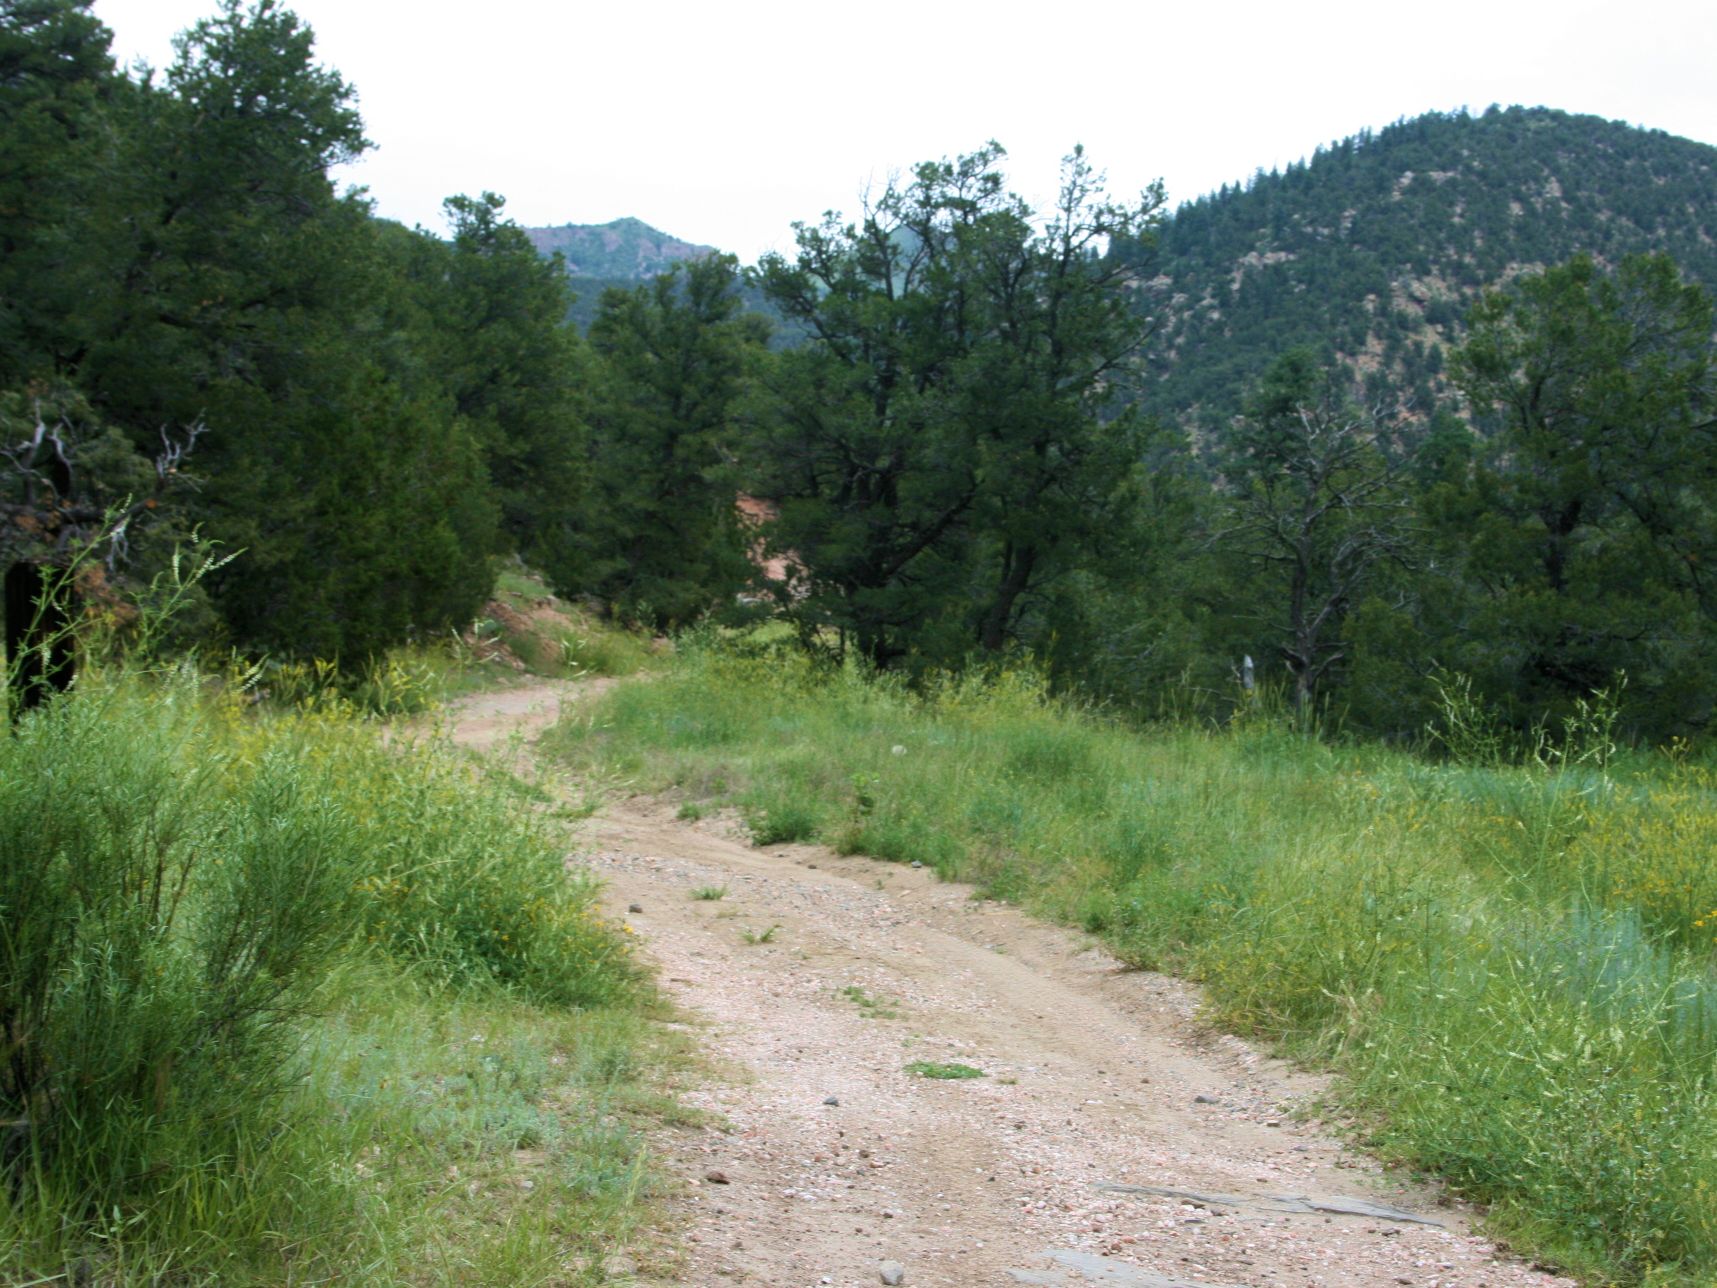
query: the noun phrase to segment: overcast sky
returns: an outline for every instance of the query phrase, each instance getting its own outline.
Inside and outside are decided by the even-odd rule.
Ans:
[[[1053,193],[1058,160],[1077,141],[1109,176],[1111,192],[1129,195],[1160,176],[1173,204],[1308,154],[1321,143],[1427,111],[1524,103],[1589,113],[1717,143],[1717,21],[1709,0],[1637,0],[1607,3],[1440,0],[1435,3],[1320,2],[1007,4],[896,0],[821,5],[812,0],[585,4],[572,0],[301,0],[289,5],[317,32],[319,57],[356,87],[373,152],[343,178],[368,187],[382,215],[441,231],[440,200],[456,192],[500,191],[521,224],[598,223],[631,214],[671,234],[754,258],[767,249],[791,249],[791,222],[856,209],[861,189],[915,162],[969,151],[992,137],[1007,147],[1013,188],[1037,202]],[[166,66],[174,33],[215,9],[214,0],[95,0],[94,12],[115,30],[115,55]]]

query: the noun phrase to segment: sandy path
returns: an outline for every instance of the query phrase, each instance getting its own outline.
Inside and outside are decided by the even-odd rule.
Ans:
[[[685,1185],[673,1206],[684,1227],[681,1261],[649,1283],[875,1286],[898,1268],[908,1286],[1107,1283],[1136,1288],[1231,1285],[1540,1285],[1570,1283],[1506,1259],[1431,1190],[1407,1184],[1293,1114],[1321,1084],[1195,1022],[1196,992],[1173,978],[1126,970],[1079,934],[1047,926],[913,869],[803,846],[750,847],[731,820],[677,821],[671,806],[639,798],[613,801],[584,826],[582,856],[606,878],[608,909],[630,923],[718,1069],[711,1084],[686,1096],[721,1125],[661,1133],[658,1160]],[[472,699],[453,714],[456,737],[480,746],[551,723],[571,686],[546,686]],[[955,1082],[907,1073],[912,1061],[968,1064],[989,1076]],[[693,900],[698,887],[725,887],[721,900]]]

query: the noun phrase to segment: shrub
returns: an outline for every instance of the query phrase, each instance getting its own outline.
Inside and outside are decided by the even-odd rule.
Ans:
[[[108,1194],[116,1180],[143,1172],[152,1135],[188,1120],[215,1132],[280,1093],[299,1024],[330,954],[351,937],[346,910],[350,860],[342,802],[297,775],[292,758],[270,751],[238,782],[199,702],[195,678],[181,673],[146,698],[139,682],[86,680],[84,691],[32,713],[0,747],[0,1016],[8,1053],[0,1077],[0,1104],[8,1118],[26,1122],[37,1155],[84,1140],[63,1153],[102,1175],[85,1176],[93,1191]]]

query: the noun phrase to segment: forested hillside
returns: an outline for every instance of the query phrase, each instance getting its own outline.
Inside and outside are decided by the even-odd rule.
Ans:
[[[1149,245],[1121,248],[1141,274],[1137,304],[1158,326],[1146,358],[1146,407],[1175,419],[1215,426],[1238,411],[1243,391],[1281,350],[1303,344],[1361,368],[1373,390],[1408,394],[1427,413],[1449,394],[1443,365],[1476,292],[1527,269],[1548,267],[1583,252],[1611,265],[1636,252],[1668,253],[1691,279],[1717,287],[1717,148],[1626,124],[1540,108],[1492,108],[1482,115],[1430,114],[1336,142],[1299,163],[1182,204]]]

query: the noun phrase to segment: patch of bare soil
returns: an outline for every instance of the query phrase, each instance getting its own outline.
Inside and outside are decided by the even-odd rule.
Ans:
[[[1322,1083],[1198,1023],[1196,990],[1169,977],[1128,970],[1078,933],[1046,925],[914,869],[804,846],[751,847],[731,818],[683,822],[661,801],[616,800],[586,824],[581,856],[607,879],[607,908],[631,925],[719,1071],[717,1080],[685,1098],[712,1115],[711,1127],[663,1129],[655,1142],[659,1163],[683,1185],[672,1205],[683,1255],[645,1282],[698,1286],[1109,1284],[1147,1288],[1226,1285],[1551,1285],[1571,1282],[1517,1263],[1473,1231],[1469,1211],[1391,1173],[1297,1113],[1318,1095]],[[475,747],[546,726],[573,688],[563,685],[487,696],[456,715],[457,736]],[[961,1064],[985,1076],[950,1080],[922,1074]]]

